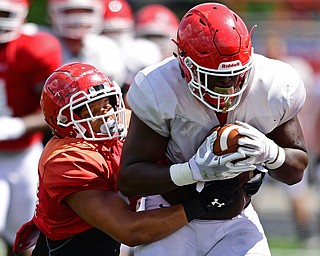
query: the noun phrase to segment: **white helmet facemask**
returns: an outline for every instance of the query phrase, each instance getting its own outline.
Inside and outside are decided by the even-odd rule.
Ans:
[[[118,138],[123,139],[126,135],[127,130],[126,123],[126,111],[120,88],[119,86],[111,88],[107,85],[97,85],[89,88],[89,94],[83,91],[80,91],[71,96],[69,104],[60,109],[57,119],[57,124],[66,127],[72,125],[77,133],[77,137],[80,138],[91,141],[110,140]],[[102,113],[98,115],[93,114],[90,107],[90,103],[101,99],[107,97],[112,101],[112,109],[106,113]],[[102,122],[99,132],[95,132],[92,126],[92,122],[98,120]],[[89,117],[85,118],[79,118],[79,109],[87,108],[87,113],[89,113]],[[66,116],[62,114],[65,111],[70,111],[71,120],[66,120]]]
[[[211,69],[203,67],[199,65],[189,57],[187,57],[183,60],[190,73],[191,78],[188,84],[188,88],[193,95],[204,104],[211,109],[217,112],[227,112],[235,109],[240,102],[241,97],[248,84],[249,76],[252,65],[252,59],[243,67],[240,61],[237,61],[225,63],[221,63],[218,69]],[[213,77],[228,77],[234,80],[233,86],[227,88],[214,86],[212,83]]]

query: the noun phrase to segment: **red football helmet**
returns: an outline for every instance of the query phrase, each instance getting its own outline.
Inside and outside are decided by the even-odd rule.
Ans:
[[[252,66],[252,60],[253,50],[251,40],[251,35],[252,29],[249,33],[245,24],[239,16],[224,5],[216,3],[204,3],[196,6],[187,12],[181,20],[177,35],[178,56],[179,62],[191,93],[208,107],[218,112],[225,112],[233,110],[239,103],[242,95],[247,86],[249,74]],[[232,85],[227,88],[215,86],[214,82],[217,78],[232,80]]]
[[[137,36],[148,36],[152,35],[157,36],[171,37],[175,37],[179,24],[179,18],[175,13],[165,6],[157,4],[152,4],[144,7],[136,13],[136,17],[135,26]]]
[[[135,32],[137,37],[141,37],[146,38],[152,41],[158,45],[161,51],[163,58],[171,57],[176,48],[174,44],[172,43],[171,38],[176,38],[176,34],[179,26],[179,19],[177,15],[172,11],[164,5],[155,4],[151,4],[144,7],[138,11],[136,15],[135,26]]]
[[[97,34],[101,32],[103,20],[103,16],[105,8],[104,5],[103,0],[48,0],[48,12],[53,26],[56,30],[59,35],[67,38],[76,39],[80,39],[84,37],[87,33],[92,33]]]
[[[106,8],[104,16],[104,21],[103,30],[111,31],[128,30],[132,30],[134,26],[134,18],[133,13],[131,7],[127,1],[125,0],[105,0]]]
[[[0,17],[0,43],[6,43],[13,40],[18,37],[21,28],[23,24],[28,13],[29,7],[29,0],[1,0],[0,5],[0,11],[2,14]]]
[[[59,137],[73,137],[82,138],[86,140],[111,140],[117,138],[123,138],[126,133],[125,107],[120,88],[115,82],[111,82],[109,77],[104,74],[91,65],[79,62],[64,65],[54,71],[49,77],[45,83],[42,92],[40,104],[46,121],[50,127],[53,133]],[[101,112],[97,113],[93,113],[90,108],[90,103],[108,97],[111,106],[111,110]],[[92,121],[101,121],[100,132],[95,132],[92,126]],[[80,118],[79,111],[85,107],[88,114],[88,118]]]

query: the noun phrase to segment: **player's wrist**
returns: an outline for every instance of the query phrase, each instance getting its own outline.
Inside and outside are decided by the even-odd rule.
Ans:
[[[271,170],[276,169],[282,166],[285,161],[285,152],[283,148],[278,146],[277,147],[277,154],[274,160],[266,162],[265,165],[267,168]]]
[[[186,163],[175,164],[171,165],[170,168],[170,176],[172,181],[178,186],[182,186],[190,184],[197,182],[196,181],[193,177],[192,171],[190,167],[188,162],[184,162]]]

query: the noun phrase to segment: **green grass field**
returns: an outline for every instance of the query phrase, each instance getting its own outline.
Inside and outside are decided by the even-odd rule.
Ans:
[[[300,243],[293,237],[269,237],[268,240],[270,245],[272,256],[319,256],[320,254],[320,243],[318,248],[309,248],[305,246]]]

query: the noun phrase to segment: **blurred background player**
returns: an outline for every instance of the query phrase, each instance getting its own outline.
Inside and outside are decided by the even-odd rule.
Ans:
[[[154,42],[160,47],[163,58],[171,57],[176,49],[174,44],[172,44],[171,38],[175,38],[178,29],[179,23],[179,19],[177,15],[170,9],[164,5],[156,4],[151,4],[145,6],[139,10],[136,14],[135,21],[135,31],[136,37],[145,38]]]
[[[134,31],[134,15],[130,4],[125,0],[105,0],[105,10],[103,26],[101,34],[102,34],[115,40],[119,45],[121,49],[121,54],[126,67],[126,75],[125,73],[126,80],[122,87],[122,91],[124,94],[124,98],[128,88],[137,72],[149,65],[156,63],[162,60],[162,54],[157,44],[149,40],[142,38],[136,38]]]
[[[125,71],[125,67],[121,59],[119,58],[120,54],[119,49],[114,41],[106,37],[99,35],[102,28],[103,17],[105,10],[105,5],[103,0],[48,0],[48,13],[53,30],[53,34],[57,36],[61,43],[63,52],[63,63],[66,63],[76,61],[80,61],[95,65],[119,84],[122,84],[124,80],[123,75]],[[110,60],[112,60],[112,65],[110,65]]]
[[[129,3],[125,0],[105,0],[105,8],[104,19],[101,33],[119,42],[123,43],[128,40],[132,40],[134,33],[134,15],[131,7]]]
[[[25,30],[24,23],[29,10],[29,2],[25,0],[1,0],[0,5],[0,164],[0,235],[6,242],[8,247],[7,254],[12,255],[11,250],[16,232],[21,224],[32,217],[36,201],[37,175],[37,163],[43,148],[42,144],[43,132],[47,127],[40,112],[39,99],[43,82],[61,63],[61,51],[58,41],[48,33],[41,33]]]
[[[310,194],[308,177],[314,169],[315,144],[314,136],[315,134],[315,118],[319,111],[313,107],[316,103],[315,98],[315,73],[312,66],[308,61],[301,57],[290,54],[286,41],[279,33],[271,32],[266,35],[265,54],[269,58],[282,60],[289,64],[298,71],[305,85],[307,95],[305,103],[298,115],[304,135],[307,147],[308,148],[309,162],[306,173],[301,182],[291,186],[286,186],[283,184],[267,178],[266,180],[282,187],[287,193],[289,197],[292,213],[296,227],[298,241],[308,246],[309,240],[312,244],[311,227],[311,213],[309,205],[310,203]]]

